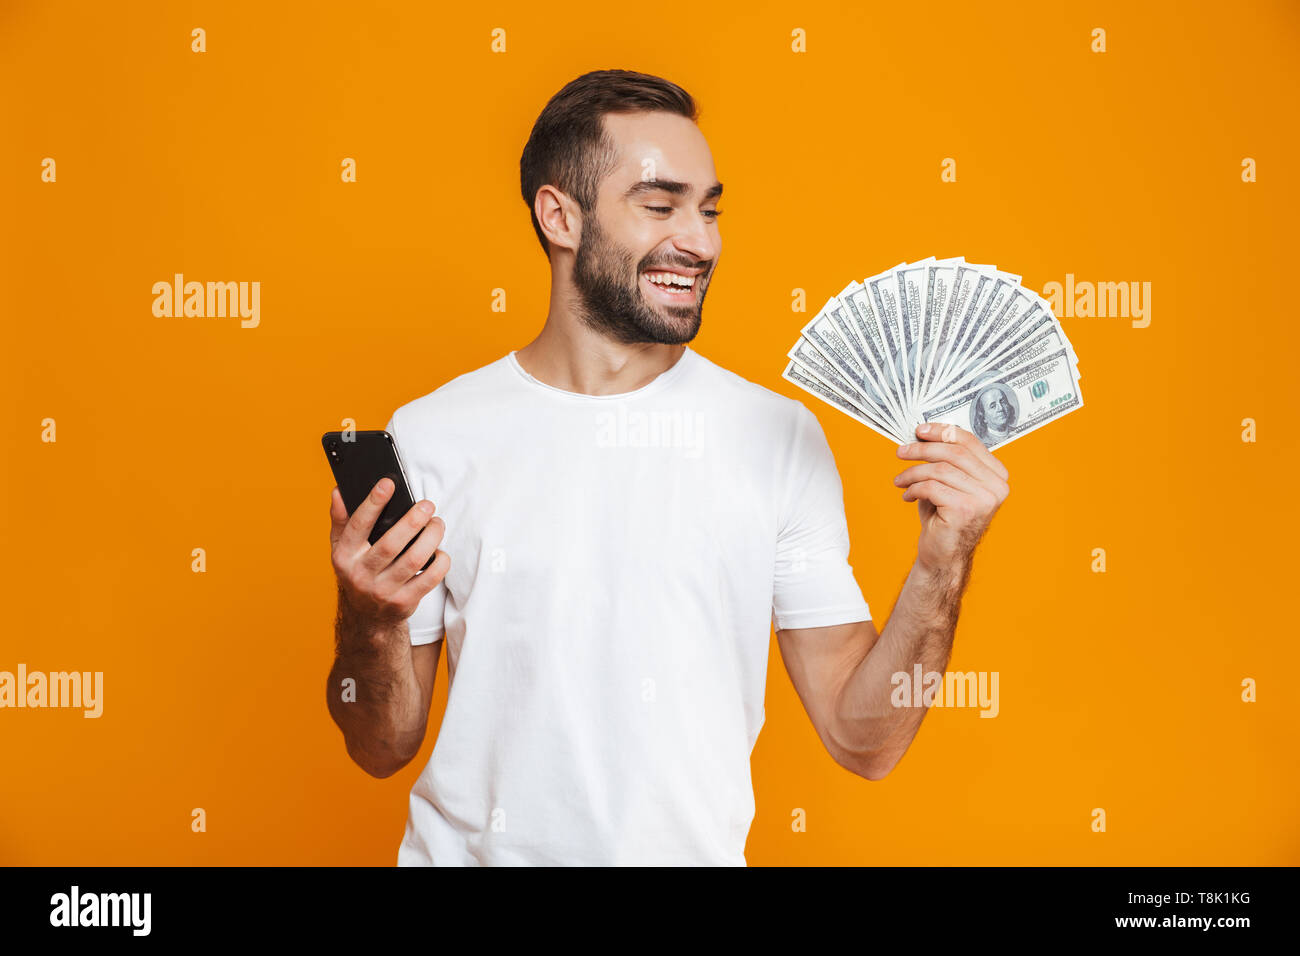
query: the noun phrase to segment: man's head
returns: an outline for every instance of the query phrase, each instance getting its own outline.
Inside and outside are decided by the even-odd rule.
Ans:
[[[722,191],[707,143],[695,122],[699,111],[689,93],[664,79],[628,71],[612,70],[587,73],[568,84],[550,100],[536,122],[520,161],[522,195],[530,207],[534,229],[556,273],[567,275],[582,319],[592,328],[621,342],[683,343],[692,340],[700,327],[704,295],[721,250],[717,204]]]

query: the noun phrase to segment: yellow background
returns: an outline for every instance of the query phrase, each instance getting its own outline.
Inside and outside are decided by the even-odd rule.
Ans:
[[[548,271],[518,192],[518,157],[538,111],[564,83],[586,70],[620,67],[666,76],[693,93],[724,184],[723,253],[694,348],[746,378],[807,402],[823,422],[844,480],[855,571],[882,627],[915,552],[916,510],[890,482],[902,467],[890,443],[779,379],[786,351],[809,316],[790,312],[791,289],[806,288],[812,310],[850,280],[932,254],[998,264],[1035,289],[1062,279],[1152,282],[1151,322],[1062,318],[1079,357],[1085,408],[1001,451],[1014,488],[978,552],[950,669],[999,671],[1001,715],[935,709],[894,774],[874,784],[841,770],[822,749],[772,645],[766,724],[752,760],[758,809],[746,851],[751,864],[1275,864],[1300,862],[1295,690],[1296,397],[1297,3],[761,4],[664,8],[633,4],[5,3],[0,16],[0,304],[5,338],[1,669],[104,671],[104,717],[63,710],[0,710],[0,862],[21,864],[394,863],[411,784],[429,756],[447,692],[444,654],[429,736],[419,757],[393,779],[374,781],[350,762],[323,703],[335,608],[326,516],[333,483],[318,438],[346,418],[381,429],[394,408],[528,343],[546,315]],[[236,319],[154,318],[151,285],[178,272],[197,281],[261,281],[261,327],[243,330]],[[358,183],[340,182],[342,158],[357,158]],[[191,28],[207,29],[207,53],[191,53]],[[942,158],[957,159],[957,183],[940,182]],[[1242,158],[1257,159],[1258,183],[1241,182]],[[1090,52],[1092,28],[1107,30],[1108,52]],[[57,160],[57,183],[40,182],[42,158]],[[1258,420],[1258,443],[1240,440],[1244,417]],[[57,443],[39,441],[43,418],[57,420]],[[792,29],[807,31],[807,54],[790,52]],[[207,810],[207,832],[190,832],[192,808]],[[489,311],[496,287],[508,291],[508,313]],[[194,547],[207,549],[207,573],[190,571]],[[1245,677],[1258,681],[1258,703],[1240,701]],[[507,53],[490,52],[494,27],[506,29]],[[1091,572],[1092,549],[1106,549],[1107,573]],[[807,833],[791,832],[793,809],[807,811]],[[1107,811],[1107,832],[1090,829],[1095,807]]]

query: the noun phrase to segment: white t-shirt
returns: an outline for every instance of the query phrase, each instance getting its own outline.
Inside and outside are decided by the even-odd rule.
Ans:
[[[870,620],[870,611],[851,570],[841,480],[819,422],[805,406],[727,371],[687,347],[675,364],[644,387],[618,395],[590,396],[546,385],[525,372],[513,352],[397,409],[389,424],[417,500],[428,497],[445,521],[450,572],[408,621],[413,645],[445,639],[450,679],[446,710],[431,758],[413,787],[398,865],[745,865],[744,848],[755,809],[749,759],[762,724],[770,631]]]

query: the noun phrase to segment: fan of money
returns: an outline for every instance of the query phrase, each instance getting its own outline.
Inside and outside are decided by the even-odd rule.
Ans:
[[[782,377],[899,444],[916,441],[915,427],[926,422],[953,423],[974,433],[991,451],[1082,406],[1076,357],[1061,326],[1045,299],[1020,285],[1020,276],[958,258],[931,259],[901,264],[861,282],[853,282],[829,300],[800,333]]]

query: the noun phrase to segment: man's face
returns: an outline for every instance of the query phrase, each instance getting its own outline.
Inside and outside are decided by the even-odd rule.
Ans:
[[[605,115],[605,129],[618,148],[617,168],[600,183],[596,211],[584,218],[572,276],[587,325],[623,343],[683,344],[695,338],[701,324],[703,299],[721,251],[717,205],[721,192],[707,143],[696,125],[686,117],[662,112]]]
[[[981,402],[987,423],[993,428],[1000,431],[1006,429],[1011,418],[1012,411],[1002,392],[996,389],[981,396]]]

